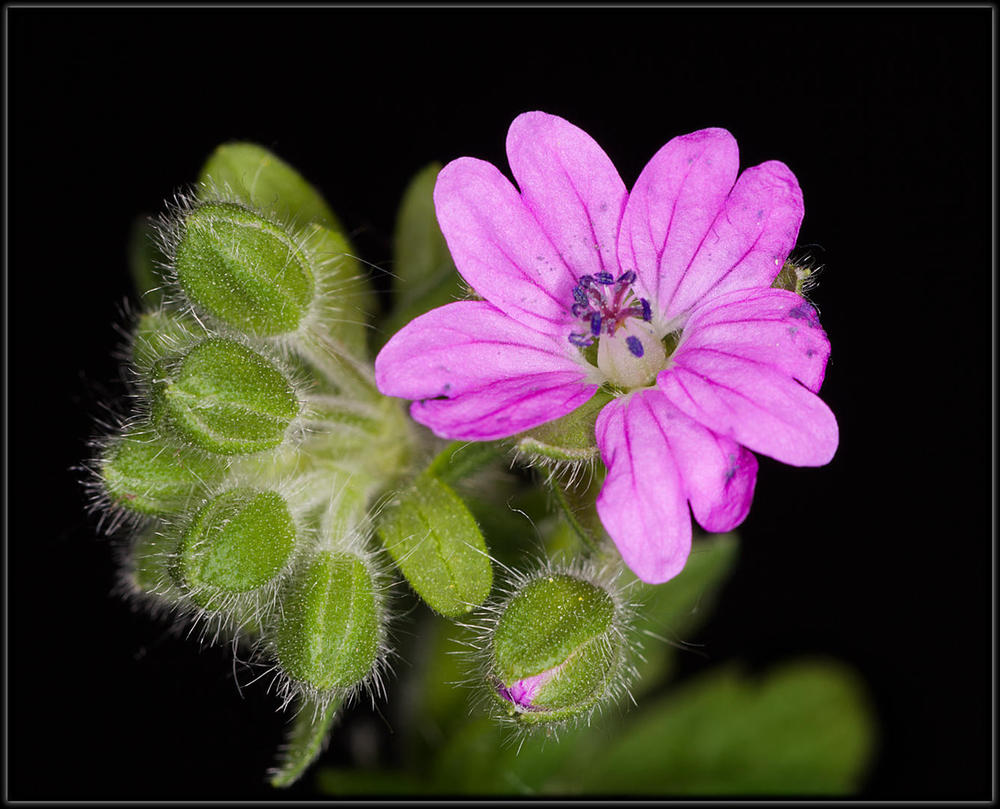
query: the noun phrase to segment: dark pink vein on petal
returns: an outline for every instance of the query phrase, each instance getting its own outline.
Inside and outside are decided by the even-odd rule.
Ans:
[[[684,365],[679,366],[688,373],[700,378],[710,386],[727,390],[751,404],[755,410],[765,412],[774,417],[779,421],[795,429],[796,432],[801,432],[800,428],[796,426],[781,415],[777,414],[772,410],[757,403],[746,394],[719,381],[708,377],[702,373]],[[690,393],[679,377],[675,375],[676,380],[690,400],[697,406],[697,401]],[[812,392],[797,380],[792,378],[793,382],[807,391]],[[723,401],[728,409],[733,412],[732,406]],[[788,397],[783,395],[786,400]],[[698,410],[702,409],[699,405]],[[691,349],[694,351],[699,349]]]

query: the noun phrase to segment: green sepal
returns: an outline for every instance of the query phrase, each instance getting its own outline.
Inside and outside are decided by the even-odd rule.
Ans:
[[[564,720],[588,709],[607,693],[622,651],[622,642],[614,627],[615,606],[612,598],[605,590],[579,577],[561,573],[541,576],[526,584],[508,603],[498,621],[492,640],[493,672],[499,684],[508,688],[519,681],[541,675],[542,679],[530,701],[531,709],[521,711],[497,694],[496,700],[520,722],[530,724]]]
[[[217,147],[202,168],[199,176],[200,198],[204,200],[218,197],[220,193],[230,192],[246,204],[257,209],[272,212],[282,221],[299,225],[314,222],[336,231],[343,231],[343,227],[318,191],[287,163],[263,147],[250,142],[231,142]]]
[[[786,260],[771,286],[775,288],[793,292],[802,295],[812,274],[812,270],[808,267]]]
[[[258,337],[270,337],[295,332],[309,313],[315,300],[316,284],[310,254],[283,227],[239,204],[223,202],[204,202],[187,211],[180,226],[173,258],[177,281],[187,298],[201,311],[248,334]]]
[[[181,510],[208,486],[220,480],[226,469],[225,461],[165,439],[152,430],[134,430],[114,439],[104,452],[100,465],[101,478],[105,492],[114,504],[133,512],[145,515],[167,515]]]
[[[309,703],[301,706],[293,721],[286,740],[279,752],[279,764],[269,772],[270,782],[273,787],[282,788],[290,786],[297,781],[321,754],[337,716],[343,700],[339,698],[333,698],[317,712]]]
[[[328,302],[329,311],[322,312],[321,326],[332,339],[344,347],[355,357],[366,358],[368,354],[369,321],[378,308],[376,296],[363,265],[353,254],[351,245],[342,234],[312,222],[301,230],[301,237],[313,258],[312,265],[316,274],[317,282]]]
[[[596,420],[601,409],[614,397],[604,390],[598,390],[592,398],[575,410],[565,416],[527,431],[516,438],[516,452],[526,459],[543,463],[564,462],[587,462],[599,459],[600,452],[596,442],[595,431]]]
[[[432,474],[425,472],[417,476],[411,485],[397,496],[383,512],[377,526],[379,537],[416,593],[436,612],[452,618],[464,615],[485,601],[492,586],[492,569],[484,539],[477,523],[461,498],[446,484]]]
[[[130,230],[128,244],[128,263],[134,286],[144,306],[157,307],[164,301],[163,289],[164,281],[163,268],[166,264],[166,260],[159,246],[158,234],[152,221],[146,217],[142,217],[135,219]]]
[[[229,455],[247,454],[273,448],[281,444],[291,423],[299,413],[300,405],[294,390],[281,371],[261,355],[237,342],[224,338],[209,338],[198,344],[171,368],[169,363],[159,362],[153,372],[153,415],[158,424],[176,433],[206,451]]]
[[[373,669],[378,656],[381,618],[372,571],[361,558],[351,553],[320,551],[290,582],[281,597],[281,616],[275,632],[275,643],[279,665],[284,674],[310,691],[327,692],[349,689],[364,680]]]
[[[433,190],[442,164],[432,163],[420,171],[411,181],[404,193],[397,216],[394,238],[393,282],[394,310],[381,334],[384,341],[416,317],[432,309],[465,297],[463,282],[457,271],[437,221],[433,199]]]
[[[172,569],[174,576],[197,603],[208,609],[218,609],[226,605],[227,597],[254,591],[276,580],[288,565],[295,547],[297,532],[295,523],[284,498],[275,491],[260,491],[248,488],[236,488],[218,495],[206,503],[184,530]]]

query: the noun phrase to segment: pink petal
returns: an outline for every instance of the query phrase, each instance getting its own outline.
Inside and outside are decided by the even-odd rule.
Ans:
[[[815,394],[792,378],[781,368],[749,358],[728,353],[717,347],[702,346],[684,338],[673,356],[671,366],[657,376],[657,386],[676,407],[717,434],[731,439],[751,450],[795,466],[817,466],[830,462],[838,443],[838,427],[832,412]]]
[[[685,492],[698,523],[708,531],[718,532],[730,530],[743,522],[749,511],[753,497],[758,466],[756,459],[752,453],[732,440],[718,435],[685,415],[673,405],[658,391],[651,391],[646,394],[656,405],[656,414],[668,446],[668,450],[680,470]]]
[[[603,408],[597,419],[595,433],[608,473],[596,502],[601,521],[629,567],[642,581],[660,584],[681,572],[690,551],[691,524],[681,472],[671,452],[659,416],[658,399],[662,399],[656,391],[642,391],[611,402]]]
[[[471,158],[461,158],[448,164],[438,175],[434,195],[438,221],[458,270],[478,294],[518,322],[545,333],[566,336],[573,319],[570,310],[573,302],[572,291],[577,281],[546,236],[512,184],[490,163]]]
[[[441,437],[474,441],[489,441],[511,436],[567,414],[584,404],[597,391],[597,385],[583,385],[579,374],[572,372],[551,372],[498,380],[489,386],[445,400],[432,399],[413,402],[410,410],[412,418],[428,427]]]
[[[508,436],[562,416],[586,402],[595,391],[597,386],[584,384],[586,369],[572,358],[575,349],[566,341],[536,332],[513,320],[488,303],[480,301],[461,301],[435,309],[410,322],[390,339],[374,361],[378,390],[387,395],[416,400],[410,410],[413,417],[443,437],[485,441]]]
[[[625,186],[611,161],[597,143],[585,132],[559,117],[536,111],[525,113],[516,118],[509,129],[506,145],[509,162],[523,200],[575,276],[604,271],[619,275],[616,247],[619,225],[628,195]]]
[[[763,288],[754,290],[738,290],[703,302],[692,314],[685,327],[683,345],[688,348],[711,349],[771,366],[798,380],[813,392],[818,391],[822,383],[830,350],[830,344],[813,307],[800,296],[792,292],[778,289]]]
[[[666,308],[668,318],[688,310],[709,294],[716,296],[733,290],[769,286],[778,273],[795,243],[803,215],[802,193],[795,177],[783,163],[771,161],[747,170],[742,174],[726,200],[725,206],[708,232],[693,259],[685,266],[665,266],[663,271],[676,276],[680,270],[679,280]]]
[[[640,287],[652,301],[654,313],[672,316],[668,304],[724,204],[737,176],[739,166],[737,144],[726,130],[713,128],[674,138],[661,148],[642,171],[628,200],[622,221],[617,250],[622,270],[634,269],[638,273]]]

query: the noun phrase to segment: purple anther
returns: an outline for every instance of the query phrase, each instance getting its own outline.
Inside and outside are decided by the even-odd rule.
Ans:
[[[591,276],[586,274],[581,276],[578,280],[579,288],[584,289],[588,289],[593,283],[595,279]]]
[[[603,285],[610,285],[614,283],[614,278],[611,273],[604,271],[597,273],[593,276],[593,280],[597,283]]]
[[[581,287],[579,285],[573,289],[573,295],[575,302],[582,305],[586,305],[588,301],[587,296]]]
[[[616,281],[616,284],[623,285],[629,285],[635,282],[637,276],[634,270],[628,270],[619,275]]]
[[[587,334],[577,333],[575,332],[570,334],[568,338],[570,343],[579,347],[588,347],[592,342],[592,337]]]
[[[602,322],[602,318],[601,313],[595,312],[591,315],[590,322],[590,327],[591,335],[597,337],[600,333]]]
[[[584,317],[588,317],[591,310],[588,303],[575,303],[571,309],[573,316],[579,318]]]
[[[626,338],[626,344],[631,354],[637,358],[641,358],[644,353],[644,349],[640,340],[634,336],[630,336]]]
[[[642,320],[649,322],[651,319],[651,308],[650,304],[648,300],[644,298],[640,298],[640,303],[642,307]]]

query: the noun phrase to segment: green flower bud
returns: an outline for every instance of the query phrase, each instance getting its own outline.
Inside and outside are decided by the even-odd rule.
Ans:
[[[530,578],[502,608],[491,638],[492,661],[488,679],[495,701],[503,714],[523,726],[563,721],[585,714],[618,687],[626,648],[621,626],[621,612],[608,590],[576,574],[553,572]]]
[[[228,455],[252,453],[278,446],[301,409],[296,394],[282,372],[264,357],[239,343],[224,338],[210,338],[196,345],[171,370],[168,363],[160,362],[154,371],[153,415],[157,421],[202,449]]]
[[[218,481],[225,471],[225,463],[220,460],[165,440],[152,431],[133,431],[116,438],[106,449],[100,463],[100,474],[105,492],[114,504],[133,512],[145,515],[164,515],[179,511],[206,486]]]
[[[374,670],[380,649],[381,627],[380,607],[372,571],[363,559],[353,553],[322,551],[292,580],[283,595],[280,619],[276,629],[275,640],[278,662],[282,671],[305,692],[327,692],[348,689],[360,683]]]
[[[183,532],[174,562],[174,575],[197,603],[208,609],[220,609],[236,595],[250,593],[276,580],[288,565],[294,550],[297,530],[285,499],[277,492],[238,488],[224,492],[207,502]]]
[[[177,233],[173,259],[177,281],[186,296],[196,307],[223,322],[254,336],[268,337],[295,332],[309,312],[315,297],[315,277],[308,254],[284,228],[241,205],[224,202],[210,202],[197,205],[185,214]]]

